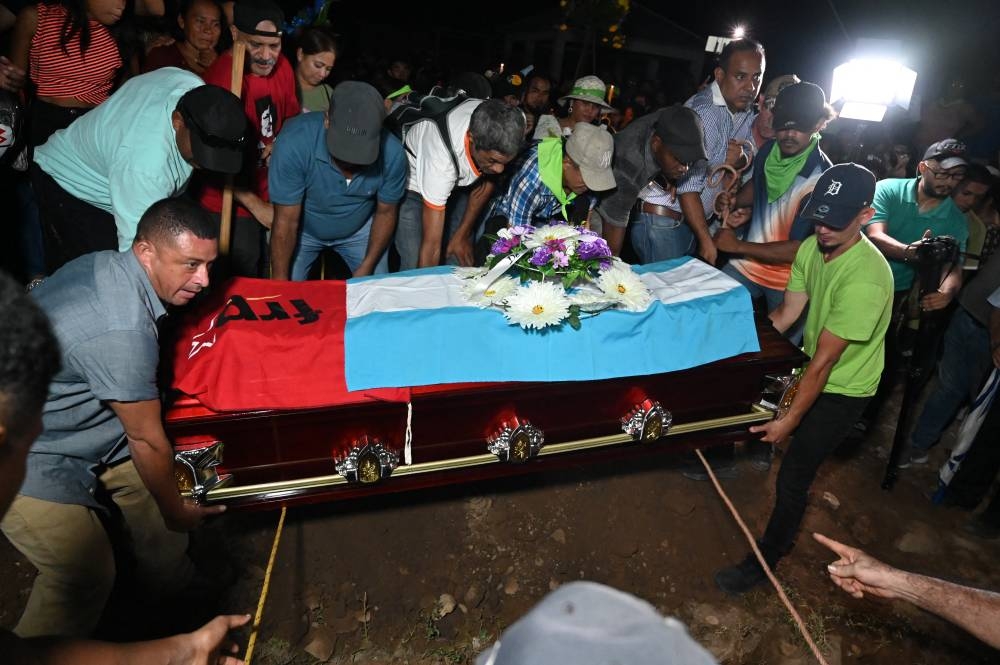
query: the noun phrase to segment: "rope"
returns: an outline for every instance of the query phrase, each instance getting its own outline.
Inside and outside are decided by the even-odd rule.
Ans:
[[[258,604],[244,659],[245,665],[250,665],[252,658],[266,600],[272,573],[287,511],[287,506],[282,505],[281,511],[272,546],[265,574]]]
[[[768,565],[759,549],[755,539],[747,527],[729,498],[722,488],[710,466],[699,448],[694,450],[705,468],[712,483],[750,544],[753,552],[768,578],[795,622],[799,630],[818,662],[822,665],[829,665],[810,635],[802,619],[788,598],[779,582]]]

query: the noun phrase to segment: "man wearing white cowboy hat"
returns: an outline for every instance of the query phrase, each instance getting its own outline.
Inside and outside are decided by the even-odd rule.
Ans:
[[[561,137],[570,135],[577,123],[584,123],[595,124],[602,111],[607,111],[613,109],[605,100],[606,86],[600,78],[592,75],[588,75],[576,80],[570,93],[562,97],[557,101],[561,104],[568,104],[568,115],[564,118],[557,118],[552,115],[544,115],[539,118],[533,138],[538,140],[548,137]]]

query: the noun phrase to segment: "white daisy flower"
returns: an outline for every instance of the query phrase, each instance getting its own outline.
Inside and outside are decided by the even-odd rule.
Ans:
[[[570,303],[561,284],[556,283],[532,281],[522,286],[507,298],[505,315],[510,323],[519,325],[525,329],[541,329],[553,325],[558,325],[568,316]]]
[[[524,243],[527,248],[532,249],[540,247],[550,240],[562,240],[572,238],[576,238],[580,235],[580,231],[576,228],[568,225],[558,224],[554,224],[537,227],[531,235],[525,238]]]
[[[484,289],[477,281],[470,280],[464,283],[462,287],[463,296],[469,302],[481,308],[487,308],[492,306],[501,305],[506,298],[516,291],[520,281],[509,276],[502,276],[496,280]]]
[[[465,280],[472,280],[480,278],[488,272],[488,269],[484,266],[480,267],[454,267],[454,274],[459,278]]]
[[[634,272],[624,262],[616,261],[610,268],[602,273],[597,281],[598,286],[607,297],[617,302],[620,308],[632,312],[640,312],[646,310],[652,301],[652,295]]]

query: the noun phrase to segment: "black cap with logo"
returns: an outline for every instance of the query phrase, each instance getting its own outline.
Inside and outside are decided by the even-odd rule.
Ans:
[[[928,147],[923,158],[924,161],[931,160],[939,162],[941,168],[950,169],[959,166],[967,166],[966,153],[966,145],[955,139],[949,138],[935,143]]]
[[[871,171],[855,163],[833,165],[820,176],[802,214],[802,218],[836,229],[845,229],[862,210],[871,206],[875,194],[876,179]]]
[[[247,122],[241,102],[236,96],[221,87],[206,84],[190,90],[181,97],[177,107],[190,134],[194,161],[200,168],[228,174],[236,174],[241,170],[243,163]]]
[[[811,133],[815,130],[818,123],[824,117],[826,105],[825,92],[818,86],[809,82],[800,82],[783,87],[777,96],[773,109],[773,119],[772,126],[775,131],[786,130],[794,130]]]

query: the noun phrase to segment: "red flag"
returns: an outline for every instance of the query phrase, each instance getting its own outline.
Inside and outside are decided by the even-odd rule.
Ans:
[[[174,347],[174,387],[215,411],[307,408],[372,401],[409,401],[409,389],[378,389],[348,392],[344,375],[344,327],[346,319],[346,284],[342,281],[314,281],[298,282],[237,278],[226,283],[194,312],[188,314],[179,330]]]

